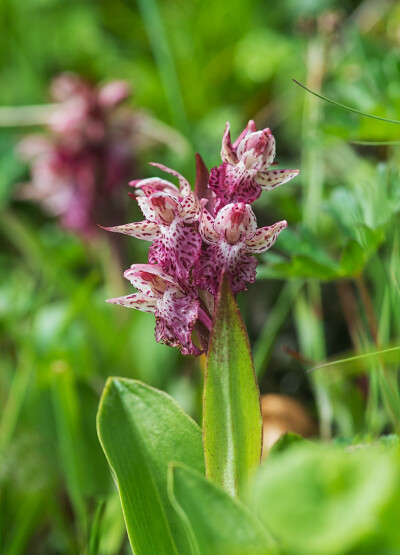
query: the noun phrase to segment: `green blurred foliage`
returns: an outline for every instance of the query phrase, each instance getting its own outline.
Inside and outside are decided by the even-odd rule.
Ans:
[[[395,437],[393,442],[362,443],[342,449],[337,447],[316,445],[305,442],[296,442],[284,452],[277,453],[263,464],[254,483],[252,502],[255,512],[281,545],[285,554],[352,554],[395,553],[399,548],[399,537],[396,522],[400,502],[399,491],[399,440]]]

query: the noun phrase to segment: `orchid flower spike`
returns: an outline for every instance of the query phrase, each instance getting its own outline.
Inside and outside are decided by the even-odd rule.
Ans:
[[[230,203],[220,210],[214,219],[208,211],[204,209],[199,229],[200,234],[204,242],[209,245],[202,252],[195,266],[194,274],[196,283],[200,288],[208,290],[211,294],[216,295],[222,270],[228,271],[233,292],[237,293],[246,289],[246,284],[255,282],[257,260],[251,254],[264,252],[273,246],[280,232],[287,227],[287,222],[284,220],[267,227],[257,228],[256,218],[249,204],[241,203]]]
[[[207,350],[212,327],[213,297],[217,295],[221,274],[227,272],[233,293],[246,290],[247,284],[255,282],[257,261],[253,254],[264,252],[273,246],[279,234],[288,224],[285,220],[259,229],[250,203],[258,197],[262,189],[272,188],[296,176],[299,170],[269,170],[275,155],[275,141],[269,129],[257,131],[252,120],[237,140],[231,144],[228,124],[224,135],[222,153],[223,164],[209,173],[201,159],[197,154],[196,192],[192,191],[189,182],[179,173],[159,164],[151,164],[177,178],[179,187],[164,179],[154,178],[133,181],[129,184],[136,189],[131,196],[137,200],[145,219],[141,221],[104,229],[129,235],[152,242],[148,258],[149,264],[135,264],[123,274],[138,289],[139,293],[107,300],[112,303],[154,313],[156,318],[156,341],[180,347],[181,353],[198,355]],[[194,332],[202,349],[191,341]]]
[[[183,354],[201,354],[201,350],[192,342],[192,332],[198,317],[200,303],[195,292],[191,290],[186,290],[172,277],[162,270],[160,266],[148,264],[135,264],[123,274],[139,292],[126,296],[110,299],[106,302],[140,310],[144,312],[154,313],[156,320],[156,326],[155,330],[156,340],[171,346],[178,346]]]
[[[249,204],[258,198],[263,190],[269,190],[287,182],[299,174],[299,170],[281,169],[269,170],[274,161],[276,150],[275,140],[269,128],[257,131],[254,121],[250,120],[247,126],[235,142],[231,143],[229,121],[226,126],[222,141],[221,157],[223,162],[220,166],[216,167],[211,170],[209,186],[214,192],[217,198],[215,211],[217,212],[227,204],[234,202],[243,202]]]
[[[137,190],[136,199],[146,220],[104,229],[109,231],[123,233],[141,239],[154,242],[149,251],[149,263],[154,264],[159,264],[164,271],[178,279],[183,281],[187,280],[191,269],[200,253],[201,245],[201,237],[192,225],[200,219],[202,206],[200,202],[191,190],[190,186],[185,178],[173,170],[157,164],[153,164],[179,178],[180,188],[165,180],[157,178],[153,178],[132,182]]]

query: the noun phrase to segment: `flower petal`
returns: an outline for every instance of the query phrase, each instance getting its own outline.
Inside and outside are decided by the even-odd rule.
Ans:
[[[231,203],[222,208],[218,213],[215,219],[214,228],[220,237],[223,236],[228,243],[233,244],[237,243],[248,237],[252,237],[257,229],[257,225],[256,218],[249,204],[239,202],[237,203]]]
[[[156,223],[156,215],[147,196],[137,196],[136,200],[146,220]]]
[[[138,204],[141,209],[143,214],[147,220],[162,225],[168,225],[179,215],[179,198],[164,192],[157,192],[146,197],[140,196],[136,198]]]
[[[282,169],[278,170],[270,170],[256,173],[255,179],[261,186],[262,190],[270,190],[289,181],[295,177],[299,174],[300,170],[296,169],[295,170],[287,169]]]
[[[179,180],[180,188],[180,192],[182,196],[184,196],[188,195],[191,191],[191,187],[188,181],[178,172],[162,164],[156,163],[150,163],[150,165],[158,168],[165,172],[170,174],[178,178]]]
[[[176,220],[168,227],[162,227],[162,237],[154,241],[149,250],[149,262],[160,264],[164,271],[178,280],[187,281],[190,271],[198,257],[201,249],[201,238],[198,232],[194,228],[183,225]]]
[[[105,227],[99,226],[108,231],[120,233],[135,237],[136,238],[145,240],[152,241],[161,236],[160,226],[156,223],[146,220],[141,222],[137,222],[129,223],[124,225],[111,227]]]
[[[221,157],[223,162],[234,165],[238,163],[238,158],[235,150],[232,145],[231,141],[230,130],[230,125],[227,121],[223,136],[222,141]]]
[[[188,224],[192,224],[199,220],[202,212],[202,207],[200,203],[198,197],[191,193],[180,200],[180,205],[179,214],[183,221]]]
[[[233,144],[233,148],[236,152],[236,150],[240,143],[244,138],[244,137],[250,133],[256,132],[257,130],[256,124],[253,120],[249,120],[248,124]]]
[[[247,289],[246,284],[255,282],[255,269],[257,265],[257,261],[254,257],[247,253],[244,243],[236,245],[230,245],[222,240],[217,246],[211,245],[203,248],[200,256],[195,265],[193,273],[196,285],[203,289],[208,291],[215,296],[217,294],[221,273],[223,269],[228,273],[233,292],[236,293]]]
[[[176,290],[182,292],[182,290],[176,280],[165,272],[163,270],[158,264],[133,264],[129,269],[124,272],[124,277],[130,281],[133,286],[146,295],[154,296],[153,285],[154,282],[164,282],[164,290],[167,285],[175,287]]]
[[[247,250],[253,253],[260,253],[264,252],[273,246],[280,232],[287,227],[287,223],[285,219],[271,226],[265,227],[258,229],[252,238],[245,241]]]
[[[163,299],[157,303],[156,320],[156,340],[171,346],[178,346],[183,354],[191,354],[198,355],[202,353],[199,348],[193,344],[191,337],[194,326],[198,316],[199,304],[198,300],[189,295],[179,296],[173,288],[166,289]]]
[[[203,211],[200,222],[199,228],[199,232],[202,238],[206,243],[211,244],[217,244],[220,239],[219,233],[215,230],[214,225],[214,219],[209,212],[204,208]]]
[[[210,175],[209,187],[213,190],[217,197],[215,207],[215,212],[217,212],[226,205],[233,202],[243,202],[249,205],[261,195],[261,186],[255,181],[254,177],[257,173],[253,170],[248,170],[242,162],[234,166],[225,163],[212,169]]]
[[[173,184],[168,181],[161,178],[154,177],[152,178],[130,181],[129,185],[138,189],[140,189],[147,195],[152,194],[156,192],[163,192],[171,194],[178,197],[180,193],[179,189]]]
[[[242,140],[237,149],[237,156],[245,165],[249,169],[255,169],[258,171],[266,171],[273,162],[276,152],[276,145],[274,137],[268,127],[266,129],[249,134]]]
[[[157,300],[153,297],[145,295],[142,293],[136,293],[129,295],[111,299],[107,299],[106,302],[130,308],[134,308],[141,311],[151,313],[155,313],[157,306]]]

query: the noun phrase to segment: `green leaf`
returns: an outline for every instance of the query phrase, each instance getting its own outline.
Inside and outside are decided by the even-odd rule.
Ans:
[[[287,432],[280,437],[273,445],[269,451],[268,457],[281,453],[289,449],[293,446],[302,443],[312,443],[300,435],[296,433],[292,432]]]
[[[167,473],[168,465],[171,461],[182,462],[204,474],[204,459],[202,449],[201,431],[192,419],[186,415],[176,402],[166,394],[140,382],[121,378],[109,378],[103,393],[98,414],[98,432],[101,443],[118,485],[128,533],[134,554],[140,555],[191,553],[187,537],[179,518],[170,503],[167,493]]]
[[[248,337],[238,308],[232,293],[227,276],[223,275],[217,298],[205,375],[203,415],[203,436],[207,476],[212,481],[221,486],[232,495],[240,494],[259,464],[261,455],[262,425],[259,392],[254,371]]]
[[[398,481],[398,458],[394,451],[375,449],[370,446],[349,452],[330,447],[318,448],[313,445],[299,444],[281,454],[277,454],[263,464],[255,481],[253,496],[254,507],[261,520],[274,536],[285,548],[285,553],[296,555],[337,555],[349,553],[350,549],[381,534],[380,540],[382,546],[386,544],[386,524],[383,515],[386,511],[389,519],[398,504],[394,496],[398,496],[395,485]]]
[[[359,244],[355,240],[350,240],[346,245],[342,253],[340,264],[342,276],[356,276],[362,273],[366,260],[366,256],[365,252]]]
[[[336,279],[340,276],[338,266],[334,267],[320,263],[312,259],[311,257],[302,255],[296,255],[288,262],[279,262],[262,266],[257,273],[257,277],[264,279],[307,278],[311,278],[318,279],[322,281],[328,281]]]
[[[196,555],[259,555],[266,555],[278,553],[275,543],[265,528],[251,511],[239,501],[230,496],[217,486],[189,468],[181,465],[171,465],[169,475],[169,493],[171,501],[190,531]]]

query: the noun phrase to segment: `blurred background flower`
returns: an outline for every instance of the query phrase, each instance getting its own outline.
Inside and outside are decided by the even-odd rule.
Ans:
[[[134,173],[134,160],[135,148],[133,139],[135,122],[135,114],[130,110],[120,108],[120,104],[130,96],[129,83],[122,81],[112,81],[96,89],[75,74],[62,74],[54,79],[51,86],[51,96],[56,103],[54,108],[49,108],[47,135],[29,135],[20,142],[19,151],[22,157],[27,160],[30,166],[32,181],[20,188],[20,197],[38,201],[50,215],[58,217],[62,226],[88,239],[99,231],[97,226],[99,222],[119,217],[122,205],[122,195],[120,189]]]

